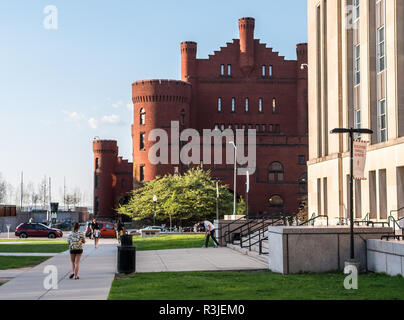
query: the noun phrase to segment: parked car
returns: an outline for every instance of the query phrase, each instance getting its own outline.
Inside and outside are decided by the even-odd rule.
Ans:
[[[160,229],[160,232],[163,233],[165,233],[169,231],[163,227],[159,226],[149,226],[144,228],[145,229]]]
[[[60,229],[50,228],[45,225],[38,223],[23,223],[16,227],[15,235],[21,238],[34,237],[44,237],[53,238],[62,237],[63,233]]]
[[[73,226],[71,222],[69,221],[65,221],[63,222],[60,224],[59,224],[58,228],[59,226],[59,229],[67,230],[71,230]]]
[[[194,226],[190,226],[188,227],[184,227],[182,230],[182,232],[194,232]]]

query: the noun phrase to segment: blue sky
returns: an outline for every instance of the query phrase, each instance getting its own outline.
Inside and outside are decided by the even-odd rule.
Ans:
[[[153,78],[180,78],[180,41],[198,41],[198,58],[206,58],[212,52],[238,36],[237,18],[248,16],[256,18],[255,37],[266,43],[288,59],[296,59],[295,44],[307,41],[306,1],[302,0],[207,0],[203,1],[181,0],[121,1],[91,0],[0,0],[0,172],[6,180],[15,186],[19,183],[21,171],[24,170],[24,180],[38,184],[44,175],[52,177],[52,200],[61,200],[64,176],[68,190],[78,187],[86,194],[87,202],[91,205],[93,168],[92,140],[95,136],[105,139],[117,139],[121,155],[132,160],[130,127],[132,122],[131,99],[131,83],[137,80]],[[44,7],[54,5],[58,10],[58,30],[47,30],[43,27]]]

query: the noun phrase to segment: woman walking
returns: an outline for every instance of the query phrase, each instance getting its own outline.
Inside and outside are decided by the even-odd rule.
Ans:
[[[92,227],[93,235],[95,243],[95,247],[97,250],[98,246],[99,238],[100,238],[101,234],[100,228],[98,223],[97,223],[96,219],[93,219],[93,221],[91,225]]]
[[[85,238],[84,233],[79,230],[80,226],[79,223],[75,223],[73,231],[69,236],[68,238],[68,242],[70,247],[70,253],[72,268],[72,273],[69,278],[71,279],[74,277],[75,279],[79,279],[78,273],[79,271],[80,260],[83,252],[83,245],[85,242]]]

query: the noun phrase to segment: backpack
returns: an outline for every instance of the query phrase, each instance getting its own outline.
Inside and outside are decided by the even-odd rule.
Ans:
[[[73,250],[78,250],[82,249],[82,239],[80,232],[74,232],[71,234],[70,243],[70,249]]]

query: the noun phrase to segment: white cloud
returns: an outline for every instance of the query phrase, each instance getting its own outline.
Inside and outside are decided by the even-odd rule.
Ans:
[[[101,118],[101,123],[112,124],[116,124],[120,123],[120,116],[118,115],[113,114],[111,115],[106,115]]]
[[[94,118],[90,118],[88,121],[89,125],[92,129],[96,129],[98,126],[98,120],[97,120]]]
[[[85,115],[81,113],[74,111],[73,112],[65,110],[62,110],[62,111],[66,116],[67,114],[67,120],[70,121],[80,121],[84,119],[85,119]]]
[[[119,101],[113,104],[112,105],[113,108],[116,109],[120,108],[121,105],[122,107],[123,103],[120,99]]]

